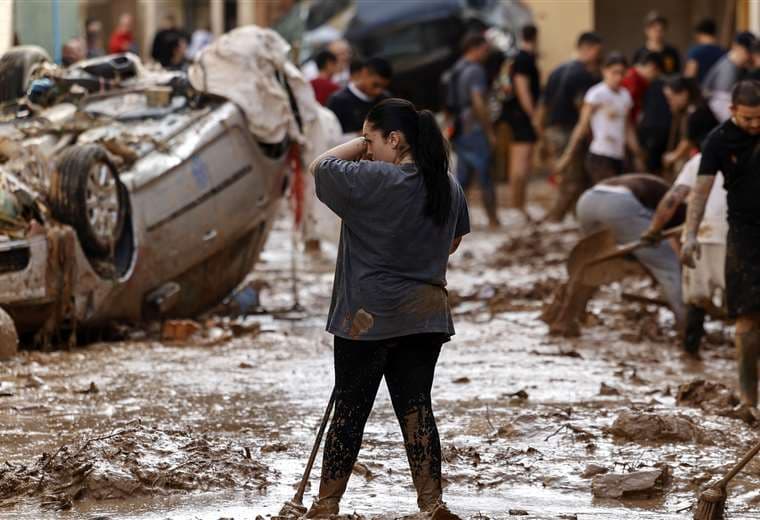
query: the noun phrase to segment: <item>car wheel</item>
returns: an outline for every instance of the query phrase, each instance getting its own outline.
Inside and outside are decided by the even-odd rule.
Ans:
[[[10,49],[0,57],[0,91],[0,103],[13,101],[25,95],[29,80],[30,74],[34,65],[51,60],[47,53],[42,48],[34,46],[21,46]]]
[[[118,173],[104,149],[97,145],[79,145],[66,150],[59,158],[56,169],[52,177],[49,200],[53,216],[62,222],[71,225],[76,231],[80,242],[86,254],[99,258],[110,256],[124,229],[127,215],[127,199],[126,190],[118,178]]]

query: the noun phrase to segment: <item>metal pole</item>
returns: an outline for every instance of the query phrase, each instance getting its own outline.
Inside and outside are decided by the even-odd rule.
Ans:
[[[60,18],[60,0],[52,0],[52,20],[54,56],[54,61],[60,64],[62,61],[62,50]]]

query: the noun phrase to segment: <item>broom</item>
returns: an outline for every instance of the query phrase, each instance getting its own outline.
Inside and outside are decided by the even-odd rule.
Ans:
[[[743,469],[746,465],[760,450],[760,441],[753,448],[749,450],[739,462],[735,464],[732,468],[723,478],[700,494],[694,516],[694,520],[722,520],[724,517],[725,504],[727,496],[727,492],[726,487],[728,483],[737,473]]]

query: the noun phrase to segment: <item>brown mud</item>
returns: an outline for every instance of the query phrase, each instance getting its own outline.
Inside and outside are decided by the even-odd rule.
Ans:
[[[504,212],[502,230],[486,230],[484,212],[473,209],[474,230],[451,261],[449,288],[457,334],[441,351],[433,397],[444,453],[445,498],[452,509],[467,518],[688,519],[699,488],[723,474],[759,434],[752,413],[734,405],[735,366],[730,327],[710,321],[701,363],[681,356],[667,309],[623,296],[630,293],[656,299],[659,293],[648,280],[635,279],[603,288],[591,304],[579,339],[552,338],[538,317],[546,300],[564,277],[564,258],[578,237],[575,225],[516,224],[511,212]],[[203,519],[269,517],[292,497],[332,387],[331,337],[324,332],[335,250],[329,245],[321,257],[298,255],[300,299],[307,312],[297,320],[273,314],[246,318],[258,334],[228,334],[225,322],[204,323],[200,335],[181,342],[161,343],[160,329],[134,332],[131,340],[50,353],[26,352],[0,367],[0,499],[0,518],[45,520],[56,518]],[[396,518],[417,512],[400,433],[386,390],[382,387],[365,432],[365,442],[341,510],[349,518]],[[280,219],[249,282],[261,281],[263,306],[273,310],[291,307],[289,220]],[[729,488],[729,519],[760,518],[760,460],[750,463]],[[628,487],[652,484],[652,490],[606,498],[593,497],[592,482],[606,475]],[[305,502],[316,492],[320,463],[318,459]]]

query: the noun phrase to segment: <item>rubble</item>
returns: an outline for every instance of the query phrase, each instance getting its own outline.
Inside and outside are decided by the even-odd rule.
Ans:
[[[661,494],[668,483],[670,478],[670,472],[667,466],[646,470],[642,470],[624,474],[613,474],[597,475],[592,482],[592,494],[598,498],[624,498],[628,499],[641,498],[648,498]]]
[[[43,453],[34,463],[28,465],[7,463],[0,469],[0,503],[6,507],[24,498],[33,497],[41,499],[43,506],[60,510],[72,508],[74,502],[86,499],[101,500],[182,492],[230,488],[265,489],[272,471],[256,460],[241,446],[188,431],[153,428],[134,422],[108,434],[62,445],[52,454]]]
[[[681,385],[677,389],[676,400],[677,405],[706,408],[732,408],[739,404],[739,399],[737,394],[725,385],[715,382],[700,379],[695,380]]]
[[[650,413],[646,412],[626,411],[619,415],[610,427],[606,428],[606,432],[618,437],[637,442],[646,441],[663,441],[698,442],[704,440],[704,432],[689,419],[675,415]]]

